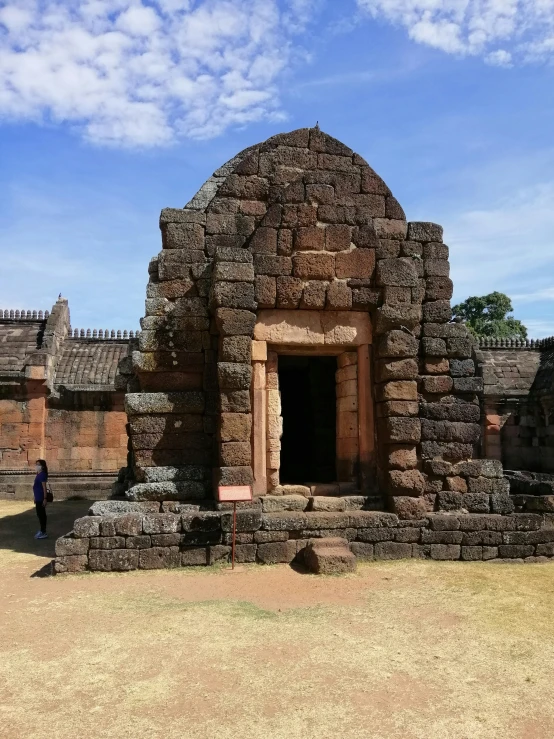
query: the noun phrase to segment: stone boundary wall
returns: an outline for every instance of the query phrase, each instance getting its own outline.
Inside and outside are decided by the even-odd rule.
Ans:
[[[310,540],[326,537],[340,537],[348,540],[351,551],[359,560],[384,560],[414,558],[429,558],[435,560],[523,560],[527,562],[545,561],[554,556],[554,527],[547,527],[540,515],[519,513],[508,515],[493,514],[433,513],[422,519],[400,520],[395,514],[362,510],[332,511],[271,510],[276,501],[261,501],[257,507],[237,511],[237,531],[236,562],[268,564],[302,562],[303,551]],[[144,570],[229,563],[231,552],[232,511],[179,510],[178,504],[134,504],[149,507],[118,515],[90,515],[76,520],[72,534],[56,541],[55,573]],[[280,497],[281,506],[289,503]]]

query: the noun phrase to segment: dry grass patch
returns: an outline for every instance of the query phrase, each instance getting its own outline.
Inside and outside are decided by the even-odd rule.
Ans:
[[[554,698],[549,671],[553,661],[553,566],[409,561],[362,565],[354,576],[327,578],[299,574],[287,567],[244,567],[233,574],[224,569],[34,578],[29,577],[43,563],[31,552],[20,552],[16,562],[0,549],[0,734],[11,739],[34,737],[40,725],[53,739],[126,737],[220,739],[335,737],[385,739],[551,739],[554,735]]]

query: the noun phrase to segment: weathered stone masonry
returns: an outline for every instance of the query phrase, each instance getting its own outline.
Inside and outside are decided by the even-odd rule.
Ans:
[[[163,250],[151,263],[143,330],[131,361],[141,390],[125,394],[136,482],[117,510],[131,506],[136,515],[91,516],[77,523],[73,535],[58,542],[57,570],[142,568],[210,563],[229,556],[229,515],[213,502],[216,485],[253,484],[256,498],[252,508],[241,511],[241,554],[244,561],[292,561],[311,537],[339,536],[352,542],[351,549],[359,556],[429,556],[441,559],[546,556],[552,530],[544,531],[542,518],[512,513],[513,505],[500,463],[479,461],[482,378],[476,375],[473,343],[464,326],[451,322],[448,247],[443,244],[441,227],[432,223],[409,223],[390,190],[360,156],[317,129],[301,129],[248,149],[218,171],[184,209],[165,209],[160,216]],[[337,356],[337,405],[336,478],[329,491],[302,479],[287,487],[280,478],[281,416],[277,369],[280,355]],[[370,511],[381,495],[389,513]]]
[[[125,366],[131,371],[129,352],[131,339],[127,333],[71,330],[67,300],[61,298],[50,311],[0,311],[0,497],[27,498],[31,497],[35,459],[46,458],[50,468],[52,485],[57,499],[75,495],[100,498],[111,494],[118,471],[127,465],[128,439],[124,406]]]

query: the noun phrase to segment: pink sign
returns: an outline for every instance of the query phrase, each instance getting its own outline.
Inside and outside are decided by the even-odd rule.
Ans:
[[[220,486],[218,489],[218,500],[222,502],[252,501],[252,490],[250,486]]]

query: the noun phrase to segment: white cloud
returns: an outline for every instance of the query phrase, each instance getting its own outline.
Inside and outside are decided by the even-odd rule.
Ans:
[[[554,272],[554,184],[548,183],[522,189],[505,198],[488,209],[470,210],[443,218],[445,229],[445,239],[451,248],[450,257],[453,278],[456,291],[455,301],[463,300],[469,295],[481,295],[497,290],[507,293],[515,302],[528,304],[552,299],[554,295],[552,276]]]
[[[311,19],[316,0],[181,0],[10,0],[0,10],[0,114],[6,119],[64,122],[79,127],[90,141],[106,144],[140,146],[167,144],[179,136],[205,138],[217,135],[230,127],[255,121],[279,119],[281,115],[277,83],[279,76],[295,58],[294,36]]]
[[[451,53],[461,55],[482,55],[488,63],[498,66],[510,66],[514,58],[523,61],[538,61],[550,59],[554,51],[554,2],[550,0],[357,0],[358,8],[375,18],[382,18],[396,25],[406,28],[410,37],[415,41]]]

